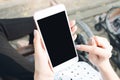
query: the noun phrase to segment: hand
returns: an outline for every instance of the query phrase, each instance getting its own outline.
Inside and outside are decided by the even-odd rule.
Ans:
[[[43,44],[42,39],[41,41],[42,37],[36,29],[34,32],[34,44],[35,52],[34,56],[35,60],[35,69],[34,80],[53,80],[54,76],[53,67],[52,66],[49,58],[47,52],[44,47]],[[70,23],[70,27],[72,34],[73,39],[75,40],[77,36],[76,35],[75,33],[77,29],[77,26],[75,26],[75,21],[71,21]]]
[[[89,53],[88,57],[89,55],[89,60],[94,64],[97,66],[103,66],[103,64],[106,64],[104,63],[109,62],[109,59],[112,55],[111,50],[112,52],[112,47],[106,38],[95,36],[94,37],[93,36],[89,42],[89,45],[78,45],[75,47],[79,50],[88,52]]]
[[[41,39],[41,36],[37,30],[34,30],[34,44],[35,52],[34,56],[35,60],[35,69],[34,80],[53,80],[54,76],[53,68],[51,64],[50,60],[45,49],[43,45],[43,43]]]

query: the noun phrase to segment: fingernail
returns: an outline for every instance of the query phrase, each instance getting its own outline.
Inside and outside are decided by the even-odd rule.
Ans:
[[[93,38],[90,38],[89,42],[92,44],[93,42]]]
[[[75,48],[78,48],[76,49],[80,48],[80,45],[75,45]]]
[[[36,35],[36,31],[38,30],[34,30],[34,37]]]

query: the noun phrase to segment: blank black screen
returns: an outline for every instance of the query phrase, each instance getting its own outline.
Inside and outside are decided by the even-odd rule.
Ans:
[[[55,14],[51,16],[38,20],[38,25],[40,26],[40,30],[42,34],[44,42],[45,42],[45,45],[48,51],[48,53],[50,57],[53,67],[58,65],[76,56],[76,52],[74,48],[74,46],[70,32],[69,27],[66,16],[64,10],[63,12]]]

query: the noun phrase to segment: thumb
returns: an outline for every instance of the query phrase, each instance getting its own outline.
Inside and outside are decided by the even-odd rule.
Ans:
[[[38,70],[40,67],[43,67],[43,69],[46,67],[50,67],[50,68],[53,72],[53,69],[51,68],[53,68],[50,60],[48,55],[47,51],[46,51],[42,41],[42,37],[38,31],[36,30],[34,30],[34,41],[35,55],[34,53],[35,59],[35,64]]]

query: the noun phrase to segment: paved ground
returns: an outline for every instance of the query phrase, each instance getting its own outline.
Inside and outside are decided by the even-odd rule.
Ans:
[[[119,5],[119,2],[120,0],[96,0],[98,1],[94,0],[88,0],[90,1],[86,0],[60,0],[58,1],[56,0],[57,3],[62,3],[66,6],[68,13],[71,17],[70,17],[71,19],[78,18],[86,18],[90,16],[104,12],[112,6],[115,5]],[[33,15],[33,14],[36,10],[40,10],[50,6],[50,1],[53,1],[51,0],[2,0],[0,3],[0,10],[2,10],[0,14],[0,17],[4,18],[5,17],[17,17],[28,16]]]
[[[0,0],[0,18],[11,18],[22,17],[31,16],[33,15],[35,11],[43,9],[48,7],[51,6],[51,1],[54,1],[58,3],[63,3],[65,5],[68,12],[69,19],[71,20],[76,19],[76,20],[80,19],[82,20],[89,25],[95,35],[98,35],[106,37],[106,33],[104,31],[100,31],[100,32],[95,31],[94,26],[95,22],[96,24],[95,17],[97,16],[104,13],[108,10],[113,6],[119,6],[120,4],[120,0]],[[17,42],[17,46],[18,45],[24,46],[22,45],[26,44],[26,46],[28,42],[26,42],[26,37],[22,39],[21,38],[23,44],[21,44],[21,41],[14,41],[11,43]],[[16,47],[16,45],[12,45],[15,47]],[[80,30],[81,32],[83,31],[81,30]]]
[[[88,0],[90,1],[86,0],[56,0],[57,3],[63,3],[65,5],[68,12],[68,15],[70,20],[75,19],[81,19],[87,23],[90,27],[94,27],[95,21],[94,17],[97,15],[101,14],[105,12],[113,6],[116,6],[120,4],[120,0]],[[31,16],[33,15],[35,11],[43,9],[50,6],[50,1],[54,1],[52,0],[1,0],[0,5],[1,6],[0,9],[1,13],[0,11],[0,17],[3,18],[7,18],[20,17]],[[96,35],[97,35],[101,34],[99,33],[94,30],[93,30]]]

